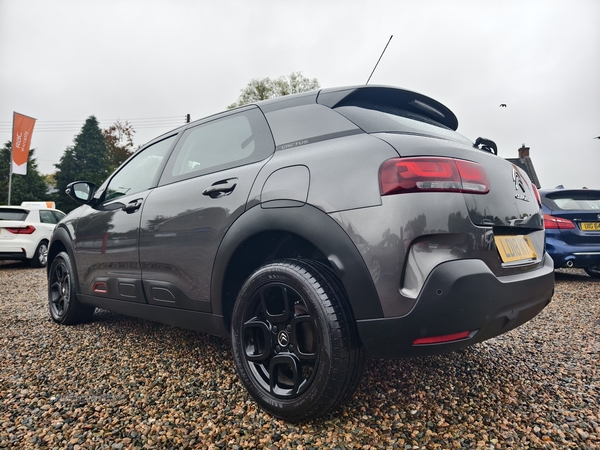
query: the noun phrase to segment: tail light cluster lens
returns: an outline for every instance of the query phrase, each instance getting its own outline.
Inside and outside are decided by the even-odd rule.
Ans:
[[[456,159],[440,157],[417,157],[415,158],[396,158],[385,161],[380,168],[379,178],[381,195],[388,195],[412,192],[456,192],[478,194],[487,194],[490,188],[488,176],[482,165],[473,162]]]
[[[15,227],[8,228],[4,228],[8,231],[14,234],[31,234],[35,231],[35,227],[28,225],[28,226],[21,228],[13,228]]]
[[[544,225],[546,229],[575,229],[575,224],[570,220],[545,214],[544,217]]]

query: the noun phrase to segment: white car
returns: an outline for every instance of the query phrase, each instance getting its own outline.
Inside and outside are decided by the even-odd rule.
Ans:
[[[21,206],[0,206],[0,260],[27,260],[32,267],[40,268],[46,266],[49,240],[56,225],[66,214],[54,208],[42,207],[36,202],[31,202]],[[40,202],[43,206],[46,202]]]

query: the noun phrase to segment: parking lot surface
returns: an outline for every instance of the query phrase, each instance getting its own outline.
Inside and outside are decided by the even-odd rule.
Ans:
[[[172,327],[97,310],[93,323],[70,327],[55,325],[49,318],[46,303],[46,277],[44,269],[32,269],[20,262],[0,262],[0,448],[118,449],[139,448],[278,448],[299,449],[322,448],[374,448],[427,449],[468,448],[600,448],[600,280],[593,280],[580,270],[557,271],[555,298],[540,315],[527,324],[504,335],[459,352],[428,358],[370,361],[356,395],[341,409],[319,420],[294,425],[275,419],[258,409],[236,378],[229,341]]]

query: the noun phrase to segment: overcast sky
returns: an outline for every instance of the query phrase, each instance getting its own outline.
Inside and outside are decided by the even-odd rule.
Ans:
[[[556,186],[600,188],[600,138],[600,92],[600,0],[425,1],[270,1],[100,0],[0,0],[0,145],[11,139],[13,110],[38,119],[32,140],[41,173],[50,173],[89,115],[95,115],[105,128],[117,119],[128,120],[136,127],[135,144],[139,145],[183,123],[188,112],[194,120],[220,111],[236,100],[242,88],[253,78],[276,77],[300,70],[308,78],[317,78],[323,88],[365,83],[390,36],[394,36],[370,83],[404,87],[428,95],[448,106],[459,118],[459,132],[473,140],[481,135],[498,143],[500,157],[515,157],[522,143],[531,148],[531,156],[543,188]]]

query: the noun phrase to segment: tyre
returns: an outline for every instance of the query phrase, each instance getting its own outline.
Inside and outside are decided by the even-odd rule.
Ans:
[[[95,308],[92,306],[83,304],[78,301],[75,286],[75,279],[73,270],[69,255],[65,252],[61,252],[56,256],[51,265],[48,276],[48,296],[49,308],[52,319],[56,322],[63,325],[72,325],[91,321]]]
[[[359,341],[354,319],[341,284],[326,266],[314,262],[290,259],[271,263],[258,269],[246,280],[239,293],[232,314],[232,341],[234,360],[240,379],[252,397],[264,410],[277,417],[293,422],[314,418],[338,407],[352,395],[359,383],[365,365],[365,353]]]
[[[45,267],[47,263],[48,245],[48,241],[43,241],[39,243],[34,254],[33,258],[28,261],[30,266],[34,268],[41,268]]]
[[[596,265],[598,266],[591,266],[584,269],[585,271],[590,277],[595,278],[600,278],[600,265]]]

